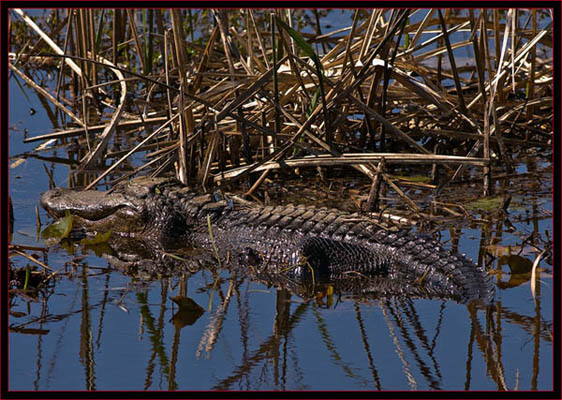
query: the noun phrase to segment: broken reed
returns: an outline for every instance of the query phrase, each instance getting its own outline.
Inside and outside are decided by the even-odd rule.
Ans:
[[[43,87],[46,97],[57,109],[49,113],[56,124],[67,128],[26,141],[77,137],[84,146],[80,160],[73,161],[75,173],[106,169],[93,180],[90,173],[84,185],[91,187],[127,162],[133,153],[143,151],[148,162],[126,175],[146,170],[156,175],[172,169],[182,181],[195,180],[203,186],[259,172],[258,184],[272,168],[346,164],[375,179],[380,160],[404,164],[424,159],[443,169],[447,182],[456,179],[468,163],[483,168],[483,194],[492,194],[491,166],[510,170],[513,154],[528,147],[549,146],[552,139],[552,17],[549,9],[515,10],[362,9],[347,11],[348,16],[338,15],[342,10],[139,10],[69,9],[50,11],[50,21],[38,26],[20,10],[13,10],[11,69],[29,84],[38,73],[29,68],[47,60],[57,65],[57,87]],[[330,14],[336,20],[350,18],[350,25],[324,33],[319,24],[319,14]]]

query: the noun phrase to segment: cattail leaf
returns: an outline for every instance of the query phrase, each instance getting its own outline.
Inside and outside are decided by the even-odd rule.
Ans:
[[[309,57],[313,60],[318,70],[322,71],[323,67],[321,62],[319,58],[314,51],[311,45],[303,38],[301,34],[293,29],[288,25],[282,21],[279,17],[276,17],[276,21],[278,25],[284,29],[294,40],[298,47]]]

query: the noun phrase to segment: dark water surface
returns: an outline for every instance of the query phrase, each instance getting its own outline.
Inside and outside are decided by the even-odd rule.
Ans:
[[[106,259],[77,246],[70,252],[58,246],[48,249],[45,262],[60,273],[54,285],[34,299],[18,296],[11,298],[9,345],[9,390],[348,390],[551,390],[553,385],[552,322],[552,266],[543,261],[535,303],[531,294],[529,277],[510,275],[506,265],[497,288],[497,303],[488,309],[437,300],[418,300],[330,298],[306,302],[297,296],[222,272],[219,279],[208,269],[187,277],[144,282],[115,270]],[[552,238],[550,167],[544,168],[539,184],[529,185],[526,196],[515,198],[510,216],[516,232],[496,221],[483,228],[462,228],[457,249],[478,261],[481,244],[495,237],[497,246],[517,246],[534,231],[543,236],[546,230]],[[39,194],[49,188],[43,165],[53,170],[56,185],[67,186],[68,167],[30,158],[10,170],[10,191],[16,219],[11,243],[47,247],[37,237],[34,207],[39,205]],[[25,98],[17,85],[10,81],[10,156],[32,150],[37,144],[21,144],[25,128],[32,137],[53,129],[33,91]],[[185,312],[178,316],[178,307],[170,298],[182,293],[203,308],[203,313]],[[523,257],[533,263],[537,253],[524,251]],[[11,261],[20,267],[28,260],[16,256]],[[450,230],[442,231],[443,242],[450,238]],[[42,223],[50,221],[41,209]],[[525,171],[529,166],[521,164],[518,171]],[[495,260],[491,268],[502,269]],[[30,108],[38,111],[30,116]]]

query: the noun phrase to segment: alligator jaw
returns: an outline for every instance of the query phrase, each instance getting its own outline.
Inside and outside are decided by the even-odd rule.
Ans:
[[[64,216],[67,210],[74,215],[89,221],[97,221],[115,214],[118,210],[125,209],[129,218],[134,214],[140,215],[144,209],[146,196],[156,191],[159,186],[178,184],[176,180],[169,178],[138,177],[130,181],[125,181],[117,184],[112,192],[106,192],[91,190],[83,191],[60,188],[52,189],[42,194],[40,202],[42,207],[51,215],[58,218]]]

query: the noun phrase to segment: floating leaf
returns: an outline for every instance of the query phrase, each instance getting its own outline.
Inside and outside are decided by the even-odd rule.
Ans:
[[[85,248],[92,252],[98,257],[102,257],[105,255],[113,255],[114,251],[108,243],[109,242],[102,242],[98,244],[89,245],[85,245]]]
[[[418,175],[412,176],[391,175],[388,175],[392,178],[397,179],[404,181],[415,182],[427,183],[431,182],[431,178],[426,176],[416,176]]]
[[[95,245],[108,242],[112,232],[110,229],[108,232],[102,233],[98,233],[92,238],[85,238],[81,240],[81,244],[84,245]]]
[[[493,211],[503,206],[504,201],[503,197],[497,196],[499,197],[482,198],[465,204],[465,207],[470,210],[476,210],[480,209],[486,211]]]
[[[174,325],[179,328],[182,328],[187,325],[193,325],[199,317],[203,314],[205,310],[200,306],[196,302],[190,298],[183,296],[176,296],[171,298],[179,307],[178,311],[172,318]]]
[[[59,242],[64,238],[68,237],[69,234],[72,229],[72,216],[69,211],[66,211],[65,217],[58,220],[54,223],[45,228],[41,233],[41,237],[44,242],[49,245],[55,244]]]

